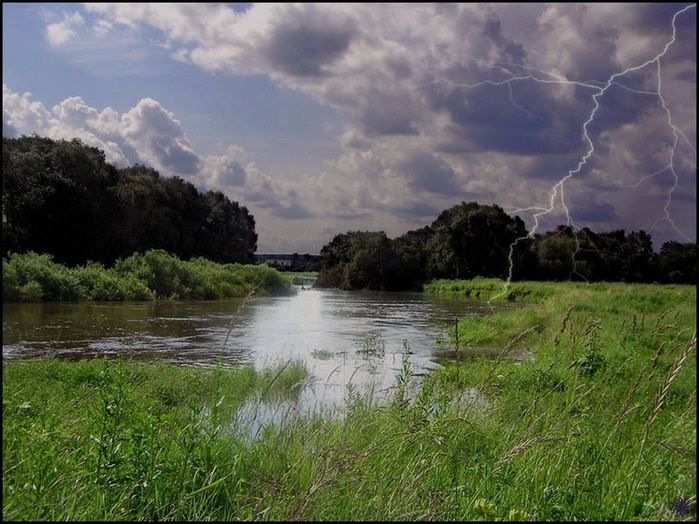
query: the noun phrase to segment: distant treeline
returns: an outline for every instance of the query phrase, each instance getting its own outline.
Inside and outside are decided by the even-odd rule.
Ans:
[[[322,268],[314,286],[348,289],[402,290],[419,289],[424,283],[434,279],[471,279],[475,277],[509,278],[515,281],[591,281],[697,284],[697,243],[665,242],[658,253],[654,253],[651,236],[643,231],[627,233],[622,229],[598,234],[585,227],[577,232],[571,226],[561,225],[555,231],[529,236],[524,223],[518,216],[512,217],[497,206],[464,202],[442,212],[432,224],[390,240],[384,232],[352,231],[338,235],[321,250]]]
[[[116,260],[153,249],[162,249],[184,260],[199,256],[218,263],[235,263],[252,264],[257,246],[254,218],[246,208],[231,200],[219,191],[199,192],[192,184],[177,177],[161,177],[156,170],[140,165],[120,169],[106,162],[103,150],[83,144],[79,139],[57,141],[36,136],[17,138],[3,138],[2,208],[3,212],[3,254],[33,252],[51,254],[56,262],[72,267],[92,261],[111,266]]]

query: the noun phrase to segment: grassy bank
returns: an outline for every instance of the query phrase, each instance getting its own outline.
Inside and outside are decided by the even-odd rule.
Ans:
[[[311,271],[295,272],[285,271],[283,275],[290,277],[294,285],[301,286],[308,288],[312,287],[313,283],[317,280],[319,273],[317,272]]]
[[[240,427],[238,412],[247,398],[267,403],[294,395],[306,384],[305,369],[295,364],[261,373],[248,369],[189,369],[151,364],[98,361],[71,363],[56,361],[9,363],[3,366],[3,518],[19,520],[424,520],[696,520],[696,289],[691,286],[519,283],[500,298],[504,283],[494,280],[434,283],[427,291],[468,294],[484,300],[526,302],[532,305],[461,320],[449,343],[455,352],[471,344],[503,348],[502,357],[461,360],[420,379],[413,376],[405,359],[390,402],[378,406],[370,395],[348,389],[346,411],[339,416],[300,417],[288,412],[282,425],[266,427],[254,440]],[[514,362],[507,353],[528,346],[533,358]]]

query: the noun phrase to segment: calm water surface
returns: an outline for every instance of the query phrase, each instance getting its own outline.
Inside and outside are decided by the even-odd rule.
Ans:
[[[379,394],[394,385],[405,354],[409,354],[412,372],[418,375],[436,367],[450,355],[452,348],[437,340],[446,338],[447,327],[457,318],[483,314],[492,308],[481,302],[464,299],[437,297],[428,294],[302,289],[293,297],[254,297],[245,302],[241,299],[218,301],[38,303],[26,304],[3,303],[3,361],[52,357],[74,359],[101,356],[122,356],[147,360],[158,360],[192,366],[253,364],[258,369],[292,360],[302,360],[315,379],[302,394],[302,404],[313,409],[342,403],[350,384],[361,390],[371,388]],[[361,352],[369,344],[386,349],[383,355],[368,355]]]

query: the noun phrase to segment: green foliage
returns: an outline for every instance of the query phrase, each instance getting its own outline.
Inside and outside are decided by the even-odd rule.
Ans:
[[[678,284],[697,284],[698,280],[697,276],[698,268],[697,262],[698,258],[697,244],[673,242],[664,243],[660,252],[661,257],[660,262],[662,269],[662,274],[666,276],[668,282]]]
[[[100,301],[139,301],[155,299],[156,295],[153,291],[149,289],[147,284],[139,279],[133,274],[119,275],[115,269],[105,269],[99,262],[89,262],[83,266],[75,268],[74,273],[81,285],[86,291],[80,299]]]
[[[84,259],[97,256],[104,245],[103,229],[110,219],[102,213],[110,206],[105,199],[105,189],[113,177],[115,168],[105,162],[104,153],[96,148],[86,146],[80,140],[58,141],[33,136],[14,139],[3,137],[3,254],[32,250],[52,254],[58,262],[74,265]]]
[[[475,278],[468,280],[453,280],[439,279],[431,281],[423,286],[424,291],[430,293],[462,296],[487,301],[496,301],[501,302],[505,301],[531,303],[540,304],[547,298],[555,294],[555,290],[560,287],[555,284],[537,282],[534,286],[533,282],[509,283],[499,279],[487,278]]]
[[[2,260],[3,302],[15,302],[20,301],[20,289],[19,280],[16,268],[3,258]]]
[[[345,267],[350,261],[350,243],[352,232],[349,233],[336,235],[331,242],[325,245],[321,251],[322,269],[314,285],[316,287],[333,287],[343,289],[348,288],[349,284],[346,280],[345,273]]]
[[[9,276],[8,281],[3,280],[3,297],[12,297],[16,299],[29,301],[40,299],[51,301],[68,301],[79,300],[83,295],[84,289],[74,274],[64,266],[54,262],[52,255],[30,252],[23,255],[10,254],[9,259],[3,262],[3,274]]]
[[[142,254],[136,253],[125,259],[118,259],[112,268],[105,269],[99,262],[89,262],[82,266],[70,269],[54,262],[51,255],[39,255],[33,252],[22,254],[11,254],[7,261],[3,259],[3,300],[8,301],[71,300],[101,300],[105,301],[171,299],[216,299],[246,296],[252,292],[271,295],[287,295],[295,292],[289,277],[264,265],[220,264],[199,257],[186,262],[162,250],[150,250]]]

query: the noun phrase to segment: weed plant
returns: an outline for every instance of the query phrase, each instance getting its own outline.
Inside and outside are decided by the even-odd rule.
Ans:
[[[366,357],[383,357],[385,354],[385,350],[386,346],[381,334],[377,332],[368,334],[362,342],[357,352],[358,353]]]
[[[378,403],[372,393],[348,388],[345,410],[331,415],[290,415],[282,423],[269,425],[252,440],[243,437],[235,415],[247,398],[270,403],[299,391],[307,382],[303,367],[292,362],[260,373],[250,368],[193,369],[120,361],[62,361],[10,362],[3,367],[3,519],[11,520],[271,520],[644,521],[696,520],[696,289],[690,286],[547,284],[519,283],[517,301],[531,300],[534,307],[500,309],[480,320],[490,327],[479,330],[478,321],[469,319],[451,330],[451,343],[500,346],[500,357],[454,362],[421,378],[415,377],[406,356],[388,401]],[[477,285],[484,301],[502,292],[502,281],[454,282],[461,291]],[[507,354],[526,344],[535,358],[515,362]]]

